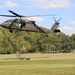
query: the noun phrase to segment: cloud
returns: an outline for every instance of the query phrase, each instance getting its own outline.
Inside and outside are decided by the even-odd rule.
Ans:
[[[0,22],[1,20],[2,16],[1,18],[0,16]]]
[[[75,28],[74,28],[67,26],[63,26],[65,27],[60,27],[60,30],[66,34],[68,35],[75,34]]]
[[[31,20],[41,22],[45,21],[44,20],[44,19],[40,17],[27,17],[23,19]]]
[[[3,17],[0,16],[0,24],[3,20]]]
[[[32,21],[35,21],[37,25],[38,24],[39,26],[43,26],[40,24],[44,22],[44,19],[40,17],[27,17],[25,18],[21,18],[24,19]]]
[[[11,8],[19,7],[20,6],[16,3],[9,0],[7,0],[6,3],[6,7]]]
[[[0,8],[3,8],[3,6],[0,6]]]
[[[51,0],[51,1],[50,5],[51,3],[50,7],[55,8],[65,8],[75,5],[75,4],[71,3],[70,0]]]
[[[75,4],[71,3],[71,1],[69,0],[27,0],[29,1],[33,4],[31,5],[38,7],[46,9],[53,8],[65,8],[73,6],[75,6]]]
[[[75,25],[75,20],[72,20],[68,22],[70,22],[70,23]]]

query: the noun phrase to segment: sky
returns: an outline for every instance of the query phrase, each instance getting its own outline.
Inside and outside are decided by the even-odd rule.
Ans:
[[[9,15],[13,15],[9,12],[7,11],[10,10],[11,10],[21,15],[27,16],[36,15],[50,15],[57,14],[53,16],[46,16],[32,17],[34,18],[30,17],[25,18],[27,19],[36,21],[36,24],[46,28],[50,29],[52,25],[53,25],[55,21],[54,21],[53,17],[55,17],[56,20],[60,20],[58,19],[63,18],[58,22],[60,22],[60,26],[59,28],[61,31],[62,32],[66,34],[66,35],[70,35],[75,34],[75,0],[0,0],[0,15],[5,15],[3,14]],[[0,23],[4,22],[6,20],[11,19],[13,18],[10,18],[0,17]]]

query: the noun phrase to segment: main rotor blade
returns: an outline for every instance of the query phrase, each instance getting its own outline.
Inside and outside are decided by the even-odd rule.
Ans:
[[[8,11],[10,12],[16,16],[17,17],[22,17],[22,16],[10,10]]]
[[[55,16],[53,15],[38,15],[26,16],[19,15],[17,16],[18,15],[12,16],[14,15],[0,15],[0,16],[7,17],[33,17],[44,16]]]
[[[25,16],[20,16],[23,17],[33,17],[44,16],[56,16],[56,14],[51,14],[53,15],[37,15]]]
[[[17,16],[15,17],[31,17],[42,16],[56,16],[56,14],[48,15],[36,15],[26,16],[20,15],[10,10],[8,11],[15,15]]]
[[[33,17],[44,16],[56,16],[56,14],[48,15],[36,15],[26,16],[20,15],[10,10],[8,11],[10,12],[15,15],[0,15],[0,16],[9,17],[21,17],[19,18],[24,17]]]
[[[17,16],[9,15],[0,15],[0,16],[7,17],[15,17]]]

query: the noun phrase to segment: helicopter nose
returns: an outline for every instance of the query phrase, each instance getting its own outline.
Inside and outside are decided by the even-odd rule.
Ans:
[[[1,23],[0,26],[2,26]]]
[[[1,27],[4,25],[0,24]]]
[[[0,24],[1,27],[4,27],[4,25],[2,24]]]

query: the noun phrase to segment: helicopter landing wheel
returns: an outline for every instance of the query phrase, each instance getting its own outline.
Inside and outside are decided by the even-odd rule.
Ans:
[[[14,32],[10,29],[10,31],[9,29],[10,33]]]

